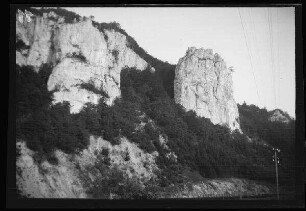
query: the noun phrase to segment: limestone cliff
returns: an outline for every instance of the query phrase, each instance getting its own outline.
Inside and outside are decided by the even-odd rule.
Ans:
[[[191,46],[187,51],[185,56],[179,60],[175,70],[174,93],[175,101],[183,106],[187,110],[194,110],[199,116],[208,118],[215,124],[227,125],[231,130],[240,129],[239,122],[239,115],[237,105],[233,97],[232,79],[231,72],[226,66],[225,62],[216,52],[214,55],[212,49],[197,49]]]
[[[25,65],[29,65],[34,67],[37,72],[43,64],[52,64],[53,70],[48,81],[48,91],[57,90],[54,94],[54,103],[66,101],[70,102],[72,113],[78,113],[85,103],[90,102],[96,104],[101,97],[100,93],[95,93],[80,86],[82,84],[91,84],[98,90],[102,90],[109,95],[108,103],[111,104],[115,98],[120,96],[120,73],[122,68],[127,67],[133,67],[142,70],[150,66],[129,47],[126,36],[113,30],[105,30],[101,32],[97,28],[93,26],[91,19],[87,18],[78,22],[70,23],[65,23],[64,19],[59,17],[54,13],[41,16],[34,16],[28,21],[20,21],[19,17],[16,20],[16,42],[22,42],[24,47],[16,50],[16,64],[21,66]]]

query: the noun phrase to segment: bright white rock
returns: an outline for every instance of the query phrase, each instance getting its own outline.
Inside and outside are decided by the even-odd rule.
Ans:
[[[106,30],[102,32],[92,25],[91,19],[86,19],[82,21],[70,24],[50,19],[47,17],[34,16],[31,22],[21,22],[16,19],[16,30],[17,40],[21,40],[29,49],[28,51],[20,50],[16,50],[16,64],[21,66],[28,65],[33,66],[37,73],[44,63],[52,65],[53,69],[48,82],[48,91],[54,91],[54,99],[53,103],[68,101],[71,106],[71,113],[78,113],[84,106],[88,102],[96,104],[102,96],[89,90],[80,88],[80,83],[92,83],[97,90],[104,91],[109,97],[107,104],[112,104],[115,99],[121,95],[120,88],[120,74],[122,69],[126,67],[144,70],[150,65],[133,51],[129,46],[126,36],[113,30]],[[151,68],[152,72],[155,69]]]
[[[226,65],[222,58],[217,53],[214,55],[212,49],[196,49],[195,46],[187,49],[186,55],[179,60],[175,70],[174,93],[175,101],[183,106],[187,110],[194,110],[198,116],[209,118],[213,124],[225,125],[232,130],[238,129],[240,131],[238,108],[233,96],[232,80],[231,71],[227,69]]]

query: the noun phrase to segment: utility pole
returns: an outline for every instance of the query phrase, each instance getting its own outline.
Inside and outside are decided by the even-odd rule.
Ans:
[[[273,160],[275,163],[276,180],[277,194],[277,198],[279,201],[279,192],[278,177],[278,169],[279,159],[277,155],[277,152],[280,152],[280,150],[276,148],[273,148],[274,152]]]

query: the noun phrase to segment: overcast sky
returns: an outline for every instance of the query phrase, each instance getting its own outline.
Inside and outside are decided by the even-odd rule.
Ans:
[[[193,7],[186,8],[172,7],[152,8],[144,7],[114,8],[110,7],[80,8],[65,8],[84,16],[93,15],[98,22],[118,22],[124,30],[136,40],[141,47],[154,57],[172,64],[177,64],[179,58],[183,57],[188,47],[209,48],[218,53],[223,57],[228,67],[233,66],[234,97],[237,103],[255,104],[261,108],[265,107],[269,110],[280,108],[295,118],[295,35],[294,8],[287,7],[261,8],[217,8]]]

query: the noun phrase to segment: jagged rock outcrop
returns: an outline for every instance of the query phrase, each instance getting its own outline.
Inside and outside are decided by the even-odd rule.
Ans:
[[[288,123],[292,120],[291,119],[288,115],[284,114],[281,110],[277,109],[274,111],[273,111],[269,118],[269,121],[275,122],[275,121],[284,123]]]
[[[175,70],[174,93],[175,101],[183,106],[187,110],[194,110],[199,116],[208,118],[215,124],[219,124],[228,126],[232,130],[238,129],[240,132],[239,119],[239,115],[237,105],[233,97],[232,79],[231,70],[227,69],[226,64],[219,54],[215,53],[214,55],[212,49],[197,49],[194,47],[190,47],[187,51],[185,56],[179,60]]]
[[[72,113],[78,113],[87,101],[96,104],[102,96],[98,93],[95,93],[80,86],[82,84],[91,84],[98,90],[103,90],[109,97],[108,104],[112,103],[114,99],[120,96],[120,73],[123,67],[132,67],[143,70],[150,65],[140,57],[129,47],[125,35],[113,30],[106,30],[102,32],[92,25],[92,21],[88,18],[79,22],[69,23],[64,23],[62,18],[53,15],[51,19],[47,14],[42,17],[38,16],[33,16],[31,21],[21,21],[17,17],[16,24],[16,42],[21,40],[26,47],[16,50],[16,64],[21,66],[25,65],[29,65],[34,67],[37,72],[43,64],[52,64],[53,69],[48,82],[48,91],[57,90],[54,94],[54,103],[66,101],[70,102]]]

